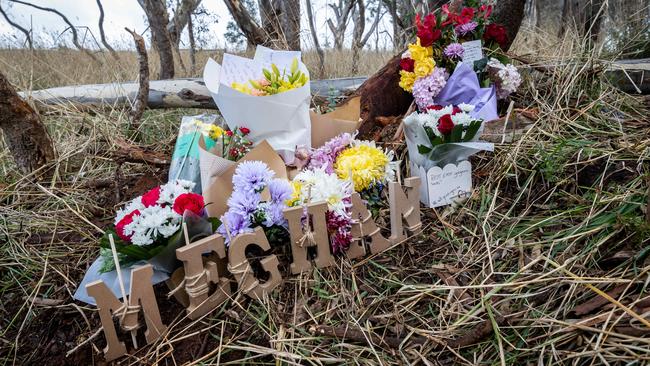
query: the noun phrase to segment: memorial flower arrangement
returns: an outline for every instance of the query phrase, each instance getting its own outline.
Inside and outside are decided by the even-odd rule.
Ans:
[[[429,144],[417,144],[418,152],[422,154],[428,154],[437,146],[448,143],[472,142],[477,136],[483,121],[479,119],[474,118],[470,113],[474,110],[475,106],[468,104],[461,104],[458,106],[442,106],[436,105],[429,107],[425,112],[416,112],[406,117],[404,121],[409,126],[415,124],[421,126],[426,133]]]
[[[254,227],[262,227],[271,243],[284,243],[288,237],[287,224],[282,211],[288,207],[287,202],[290,198],[292,193],[292,188],[288,181],[281,179],[274,179],[274,174],[265,163],[258,161],[244,161],[238,165],[232,178],[233,192],[227,202],[228,209],[220,219],[222,224],[218,227],[217,232],[224,236],[226,245],[230,244],[230,239],[242,233],[253,232]],[[271,199],[267,201],[262,201],[262,191],[267,188]]]
[[[394,152],[377,147],[374,141],[356,140],[353,135],[348,133],[344,133],[333,138],[321,147],[312,151],[307,168],[312,169],[322,169],[327,173],[335,173],[339,179],[352,181],[354,191],[359,192],[363,199],[367,201],[370,208],[375,210],[381,198],[381,193],[386,182],[394,179],[395,171]]]
[[[198,216],[205,216],[203,196],[192,192],[194,185],[192,181],[176,180],[152,189],[144,194],[133,199],[117,212],[114,222],[114,230],[108,230],[100,242],[101,250],[101,255],[103,259],[102,272],[107,272],[115,269],[109,242],[108,235],[116,235],[115,244],[120,264],[125,266],[142,260],[149,260],[159,253],[172,242],[180,238],[183,216],[187,210]]]
[[[497,89],[497,95],[499,99],[505,98],[516,90],[521,81],[515,67],[509,64],[509,60],[499,51],[507,45],[508,40],[505,28],[491,20],[492,6],[477,0],[465,0],[456,8],[452,8],[447,4],[435,11],[422,17],[419,13],[416,17],[417,38],[415,43],[409,45],[400,62],[400,87],[413,94],[416,104],[421,111],[432,105],[436,104],[434,100],[442,93],[450,76],[467,55],[468,42],[479,41],[490,55],[479,60],[471,60],[470,65],[479,76],[481,85],[487,87],[493,82]],[[505,70],[499,75],[500,70]]]
[[[284,92],[301,87],[307,83],[308,78],[298,67],[298,59],[294,58],[291,64],[289,71],[283,70],[282,73],[275,64],[271,64],[271,69],[262,69],[264,77],[258,80],[249,80],[248,83],[241,83],[233,82],[231,86],[236,90],[249,95],[260,96],[272,95]]]
[[[350,208],[351,208],[351,196],[353,192],[353,188],[351,182],[339,178],[335,173],[326,171],[325,167],[302,170],[293,180],[291,184],[293,189],[290,199],[288,201],[289,206],[300,206],[309,203],[323,201],[327,202],[328,210],[326,214],[327,224],[331,247],[334,254],[341,253],[348,249],[352,239],[351,233],[352,219]]]
[[[249,152],[253,144],[247,137],[251,132],[249,128],[243,127],[236,127],[231,129],[210,123],[206,123],[199,120],[195,120],[195,124],[204,137],[207,138],[206,143],[206,148],[211,152],[216,154],[225,159],[232,161],[237,161]]]

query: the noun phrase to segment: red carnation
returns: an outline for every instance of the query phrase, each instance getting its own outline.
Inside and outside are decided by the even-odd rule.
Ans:
[[[142,195],[141,200],[142,204],[146,207],[148,207],[155,206],[160,196],[160,187],[155,187],[157,188],[154,188]]]
[[[173,206],[173,210],[180,215],[183,215],[184,211],[188,210],[198,215],[200,215],[204,207],[204,201],[203,196],[195,193],[185,193],[178,196],[175,200]]]
[[[478,11],[485,14],[483,16],[486,21],[489,18],[492,12],[492,5],[481,5]]]
[[[133,218],[134,216],[138,216],[140,215],[140,211],[136,209],[123,217],[116,225],[115,227],[116,233],[120,239],[127,242],[130,241],[130,236],[125,235],[124,232],[124,227],[132,222],[133,222]]]
[[[493,41],[497,43],[503,50],[507,46],[508,38],[505,27],[499,24],[493,24],[486,25],[484,36],[483,37],[485,41]]]
[[[233,132],[231,130],[227,130],[226,133],[227,136],[233,136]]]
[[[250,129],[249,129],[245,127],[240,127],[239,129],[242,134],[245,135],[249,134],[250,133]]]
[[[452,116],[453,115],[454,115],[458,113],[460,113],[463,111],[457,106],[453,106]]]
[[[442,110],[444,107],[440,105],[431,105],[427,107],[427,110]]]
[[[442,116],[441,116],[438,122],[438,129],[441,134],[446,135],[450,133],[454,127],[450,114],[446,114]]]
[[[402,58],[400,61],[400,67],[401,69],[409,72],[413,72],[414,70],[414,60],[410,58]]]

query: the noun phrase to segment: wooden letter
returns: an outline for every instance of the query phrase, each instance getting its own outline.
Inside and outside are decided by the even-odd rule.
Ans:
[[[326,202],[307,203],[307,217],[306,221],[307,231],[303,230],[302,218],[304,210],[304,206],[289,208],[284,211],[284,215],[288,222],[290,235],[293,260],[290,266],[292,274],[296,274],[311,269],[311,264],[308,256],[308,247],[316,247],[317,253],[314,261],[317,268],[322,268],[335,265],[335,259],[330,250],[330,246],[327,228],[326,214],[328,207]]]
[[[259,281],[254,275],[252,268],[245,254],[246,248],[250,245],[257,245],[263,250],[270,250],[271,248],[262,228],[257,226],[253,233],[246,233],[238,235],[231,240],[228,251],[229,261],[229,270],[238,282],[240,290],[245,294],[256,299],[262,299],[264,295],[268,294],[281,283],[282,277],[278,267],[279,263],[278,258],[274,255],[264,258],[260,262],[264,270],[270,273],[269,279],[262,284]]]
[[[220,260],[226,261],[226,253],[223,236],[215,234],[198,241],[182,247],[176,250],[177,259],[182,260],[185,273],[185,289],[189,298],[189,305],[186,310],[189,318],[193,320],[197,319],[214,309],[229,298],[231,293],[230,284],[227,278],[219,278],[219,265],[210,259],[204,264],[202,254],[215,253]],[[210,296],[209,292],[211,284],[215,284],[217,288]]]
[[[422,227],[421,218],[419,191],[420,181],[420,177],[411,177],[404,180],[404,186],[407,187],[407,194],[405,194],[398,182],[389,182],[389,201],[391,225],[391,235],[389,238],[392,244],[396,244],[406,239],[403,227],[404,220],[406,223],[408,232],[412,234],[418,231]]]
[[[355,230],[354,224],[352,233],[353,237],[359,236],[363,238],[370,238],[370,252],[374,254],[382,252],[391,246],[391,244],[381,233],[375,222],[373,220],[370,212],[358,193],[355,192],[351,197],[352,205],[352,218],[355,220],[359,220],[360,225],[356,228],[360,230]]]
[[[119,341],[113,321],[113,315],[118,316],[120,320],[120,326],[125,330],[130,331],[140,327],[138,316],[142,310],[146,324],[145,338],[148,344],[154,342],[166,330],[166,326],[162,323],[151,280],[153,273],[153,267],[149,264],[131,270],[131,292],[128,299],[124,299],[125,303],[119,301],[101,279],[91,283],[86,286],[87,291],[96,301],[107,344],[104,350],[106,361],[110,362],[126,353],[126,348],[123,342]]]

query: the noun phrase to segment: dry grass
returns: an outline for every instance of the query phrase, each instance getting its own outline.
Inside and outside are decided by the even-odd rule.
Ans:
[[[337,267],[285,278],[283,286],[264,302],[253,301],[239,295],[203,319],[192,322],[184,318],[181,306],[165,299],[165,287],[160,285],[158,299],[169,331],[164,339],[124,358],[124,363],[265,364],[561,364],[574,365],[619,364],[641,365],[650,363],[649,294],[649,224],[643,215],[647,211],[650,146],[648,108],[643,99],[622,94],[603,83],[590,66],[602,62],[574,40],[567,39],[537,56],[538,64],[563,64],[542,74],[528,69],[523,89],[516,98],[517,108],[527,109],[513,118],[530,126],[512,142],[498,143],[494,154],[482,154],[474,160],[476,193],[460,207],[424,211],[425,232],[388,251],[353,264],[341,258]],[[36,182],[33,176],[21,176],[14,168],[6,148],[1,150],[0,211],[0,313],[0,360],[4,363],[88,364],[101,362],[102,336],[86,343],[66,359],[65,353],[94,334],[100,325],[94,308],[71,302],[71,296],[89,263],[97,256],[97,230],[79,218],[83,216],[99,227],[109,224],[116,204],[166,178],[166,171],[138,164],[125,164],[121,178],[115,179],[116,164],[107,155],[116,137],[129,138],[126,113],[118,110],[83,114],[63,108],[45,117],[60,155],[52,179]],[[147,112],[137,143],[170,154],[180,115],[191,111]],[[58,80],[99,81],[69,65],[60,65]],[[35,61],[40,68],[35,77],[8,73],[13,80],[53,82],[46,73],[54,67]],[[310,332],[310,328],[348,330],[346,340]],[[130,74],[115,66],[110,77]],[[283,266],[289,261],[284,251],[278,250]],[[50,52],[44,60],[64,57]],[[10,68],[29,67],[11,62]],[[8,55],[0,55],[6,68]]]

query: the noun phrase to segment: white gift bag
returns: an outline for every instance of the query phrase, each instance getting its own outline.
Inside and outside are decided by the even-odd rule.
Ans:
[[[254,60],[230,54],[224,54],[222,65],[209,58],[203,73],[204,81],[226,122],[231,127],[248,127],[251,131],[248,137],[255,145],[265,140],[281,155],[287,164],[292,164],[297,146],[311,147],[311,125],[309,113],[309,104],[311,96],[309,81],[302,87],[277,94],[265,96],[251,96],[231,88],[232,82],[246,83],[250,80],[256,80],[263,77],[262,68],[268,68],[273,63],[281,70],[289,70],[294,57],[300,61],[300,51],[275,51],[258,45]],[[299,61],[299,69],[309,77],[308,69]]]

